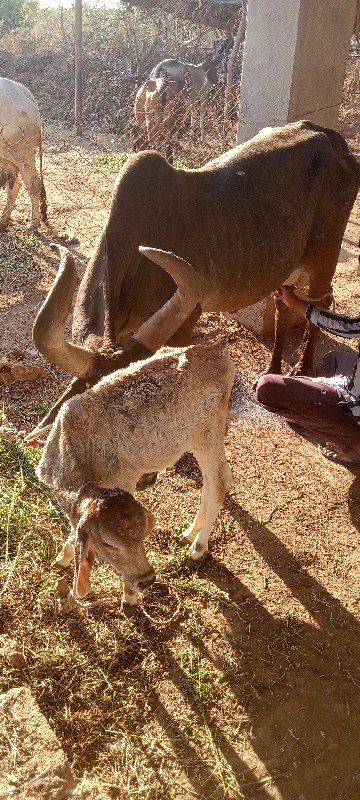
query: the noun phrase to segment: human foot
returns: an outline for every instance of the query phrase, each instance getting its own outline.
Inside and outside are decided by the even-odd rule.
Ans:
[[[360,453],[353,449],[345,449],[341,448],[332,442],[326,442],[325,445],[320,448],[323,455],[328,459],[333,461],[346,462],[353,462],[360,461]]]

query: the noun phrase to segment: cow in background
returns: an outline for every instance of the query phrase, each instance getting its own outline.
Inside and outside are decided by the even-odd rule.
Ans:
[[[42,157],[41,124],[39,108],[35,98],[29,90],[21,84],[5,78],[0,78],[0,187],[6,189],[7,197],[5,209],[0,218],[0,230],[5,230],[9,223],[11,214],[21,185],[21,178],[29,193],[32,206],[32,214],[31,221],[27,228],[29,232],[37,230],[40,224],[40,216],[45,223],[47,219],[47,209],[46,196],[42,173]],[[39,149],[40,163],[39,174],[36,165],[36,153]]]
[[[185,101],[182,94],[182,85],[171,78],[164,76],[158,79],[148,79],[140,88],[135,96],[134,111],[137,127],[132,130],[132,139],[134,150],[142,150],[146,149],[163,150],[168,161],[172,164],[173,156],[173,145],[174,139],[182,130],[186,113]]]
[[[195,126],[197,115],[199,118],[200,134],[202,142],[204,138],[204,118],[209,101],[212,87],[216,85],[218,78],[216,66],[224,56],[224,52],[230,44],[226,39],[219,48],[216,55],[212,52],[204,61],[199,64],[193,64],[174,59],[166,59],[162,61],[154,67],[149,77],[156,80],[162,77],[170,77],[182,87],[182,95],[191,117],[191,128]]]

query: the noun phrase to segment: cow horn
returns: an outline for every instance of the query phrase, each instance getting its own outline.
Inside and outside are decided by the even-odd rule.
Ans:
[[[69,342],[64,337],[64,331],[67,319],[70,312],[72,301],[76,286],[77,276],[73,255],[65,248],[56,244],[51,244],[52,249],[56,250],[60,256],[60,262],[58,272],[53,284],[35,319],[32,332],[34,344],[42,355],[49,361],[65,371],[79,378],[83,377],[93,370],[94,354],[85,348]]]
[[[54,245],[60,254],[60,263],[58,273],[53,285],[36,318],[33,328],[33,340],[40,352],[52,363],[79,379],[86,379],[87,383],[93,384],[101,377],[153,353],[162,345],[166,343],[194,309],[200,297],[199,278],[190,264],[172,253],[147,247],[139,247],[140,252],[147,256],[164,268],[178,284],[178,289],[168,302],[149,319],[138,330],[128,341],[122,351],[117,351],[110,355],[94,352],[66,340],[64,336],[65,323],[70,312],[76,281],[76,269],[72,254],[65,248]],[[66,399],[74,394],[72,384]]]
[[[174,279],[178,285],[178,289],[168,302],[140,327],[132,337],[150,352],[155,352],[160,346],[165,344],[184,322],[200,300],[200,284],[198,275],[190,264],[185,260],[170,252],[154,248],[139,246],[139,251],[167,271]]]

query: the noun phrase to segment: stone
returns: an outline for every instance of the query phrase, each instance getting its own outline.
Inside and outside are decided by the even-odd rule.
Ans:
[[[10,638],[5,635],[0,635],[0,655],[4,662],[8,664],[12,667],[16,669],[20,670],[24,669],[26,665],[26,661],[24,656],[16,642],[16,641]]]
[[[6,358],[1,358],[0,363],[0,384],[7,384],[32,382],[42,380],[47,376],[45,369],[40,366],[35,362],[11,361]]]

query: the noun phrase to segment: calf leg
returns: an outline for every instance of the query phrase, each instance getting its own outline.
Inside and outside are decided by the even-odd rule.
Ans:
[[[210,489],[207,477],[204,473],[203,476],[203,485],[201,502],[199,510],[190,526],[180,535],[179,540],[182,543],[192,543],[205,520],[209,499],[209,491]]]
[[[232,484],[233,478],[231,470],[226,460],[222,444],[222,451],[194,453],[200,465],[204,482],[204,494],[199,511],[189,529],[185,533],[185,538],[192,543],[188,555],[190,563],[198,561],[206,552],[208,548],[208,542],[212,527],[222,506],[226,493]]]
[[[6,183],[6,205],[3,213],[0,219],[0,230],[5,230],[8,225],[10,220],[11,212],[15,204],[18,193],[21,185],[21,181],[19,173],[18,173]]]

